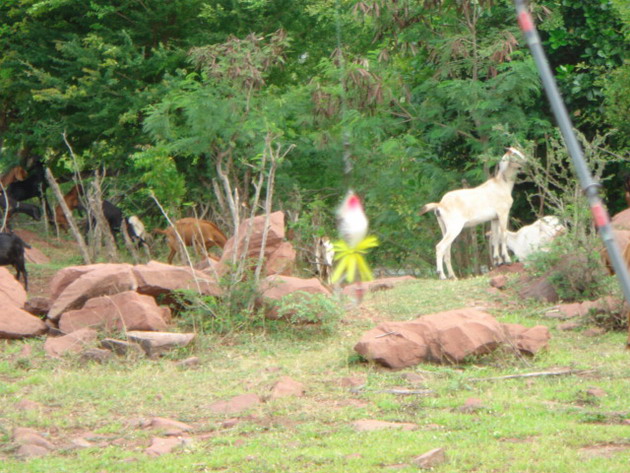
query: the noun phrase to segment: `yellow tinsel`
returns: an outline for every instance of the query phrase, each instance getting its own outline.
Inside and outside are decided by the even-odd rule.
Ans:
[[[368,236],[354,247],[350,247],[345,241],[341,240],[334,243],[334,250],[335,254],[334,259],[337,263],[331,279],[334,284],[344,278],[350,283],[354,282],[358,270],[360,281],[369,281],[373,279],[372,273],[363,255],[371,248],[378,246],[378,239],[374,236]]]

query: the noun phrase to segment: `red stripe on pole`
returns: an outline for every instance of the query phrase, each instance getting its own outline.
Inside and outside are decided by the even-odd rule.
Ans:
[[[533,30],[534,28],[534,24],[531,16],[528,11],[523,11],[519,13],[518,18],[518,22],[523,32],[529,32]]]
[[[609,221],[608,214],[602,204],[596,204],[591,207],[591,211],[593,216],[594,222],[597,228],[600,228],[606,225]]]

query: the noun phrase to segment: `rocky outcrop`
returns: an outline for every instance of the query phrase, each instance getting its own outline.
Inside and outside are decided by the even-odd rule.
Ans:
[[[170,308],[158,306],[153,297],[139,294],[133,291],[127,291],[110,296],[103,296],[90,299],[81,309],[68,311],[62,314],[59,320],[59,327],[62,332],[69,333],[84,327],[98,328],[109,332],[127,330],[162,331],[167,330],[167,325],[171,318]]]
[[[0,339],[18,339],[37,336],[44,334],[47,330],[46,324],[40,319],[27,312],[12,305],[0,296]]]
[[[14,275],[5,267],[0,267],[0,302],[1,306],[7,305],[11,305],[18,308],[22,308],[27,300],[27,295],[25,290],[21,283],[17,281]]]
[[[215,280],[207,274],[189,267],[174,266],[154,261],[152,261],[147,264],[134,266],[132,269],[133,274],[137,282],[137,291],[142,294],[153,296],[157,296],[171,293],[176,290],[191,290],[196,291],[204,295],[219,296],[223,293]]]
[[[48,314],[48,318],[54,321],[58,320],[62,313],[70,310],[82,308],[86,301],[92,298],[107,295],[112,295],[137,288],[137,282],[130,265],[120,264],[122,265],[105,264],[103,265],[90,265],[88,272],[78,270],[74,279],[63,282],[62,289],[58,286],[53,288],[53,294],[58,293]]]
[[[504,343],[517,347],[523,352],[533,354],[545,345],[549,337],[546,327],[518,330],[513,324],[506,328],[489,314],[475,309],[459,309],[427,315],[408,322],[386,322],[365,333],[355,346],[355,350],[364,357],[390,368],[397,369],[416,365],[422,362],[459,363],[465,361],[467,357],[483,355],[491,352]]]

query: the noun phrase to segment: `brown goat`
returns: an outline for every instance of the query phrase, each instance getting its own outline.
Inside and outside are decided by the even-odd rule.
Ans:
[[[179,247],[179,241],[177,233],[186,246],[203,246],[207,250],[213,246],[224,247],[227,240],[226,236],[222,232],[213,222],[194,218],[183,218],[175,222],[175,228],[171,227],[164,230],[160,229],[154,229],[154,232],[166,235],[168,240],[167,241],[170,251],[168,258],[168,263],[171,264],[176,253]]]
[[[2,185],[2,187],[6,189],[10,184],[16,181],[22,181],[27,178],[27,173],[25,169],[20,166],[15,166],[6,173],[0,177],[0,181]]]
[[[64,200],[70,211],[71,212],[79,206],[80,202],[79,198],[80,194],[80,185],[77,184],[68,192],[64,195]],[[65,231],[67,231],[69,227],[69,223],[61,207],[61,205],[57,205],[55,209],[55,220],[58,226]]]

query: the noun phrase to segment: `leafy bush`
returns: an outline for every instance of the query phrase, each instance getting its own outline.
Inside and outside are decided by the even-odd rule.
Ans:
[[[276,303],[276,309],[279,319],[288,322],[293,326],[297,327],[300,333],[310,333],[317,331],[327,335],[334,331],[342,314],[342,308],[337,300],[323,294],[310,294],[302,291],[298,291],[284,297]]]
[[[208,333],[225,334],[260,325],[263,318],[262,314],[254,308],[253,302],[258,296],[258,289],[253,279],[246,279],[238,283],[227,286],[223,283],[224,296],[220,298],[212,296],[204,296],[190,290],[177,292],[177,301],[180,307],[180,317],[182,324],[200,333]]]
[[[548,252],[541,252],[531,256],[530,265],[537,274],[546,276],[562,300],[568,301],[592,299],[604,294],[609,278],[604,269],[599,251],[601,245],[596,234],[583,234],[580,239],[573,231],[572,231],[555,239]]]

